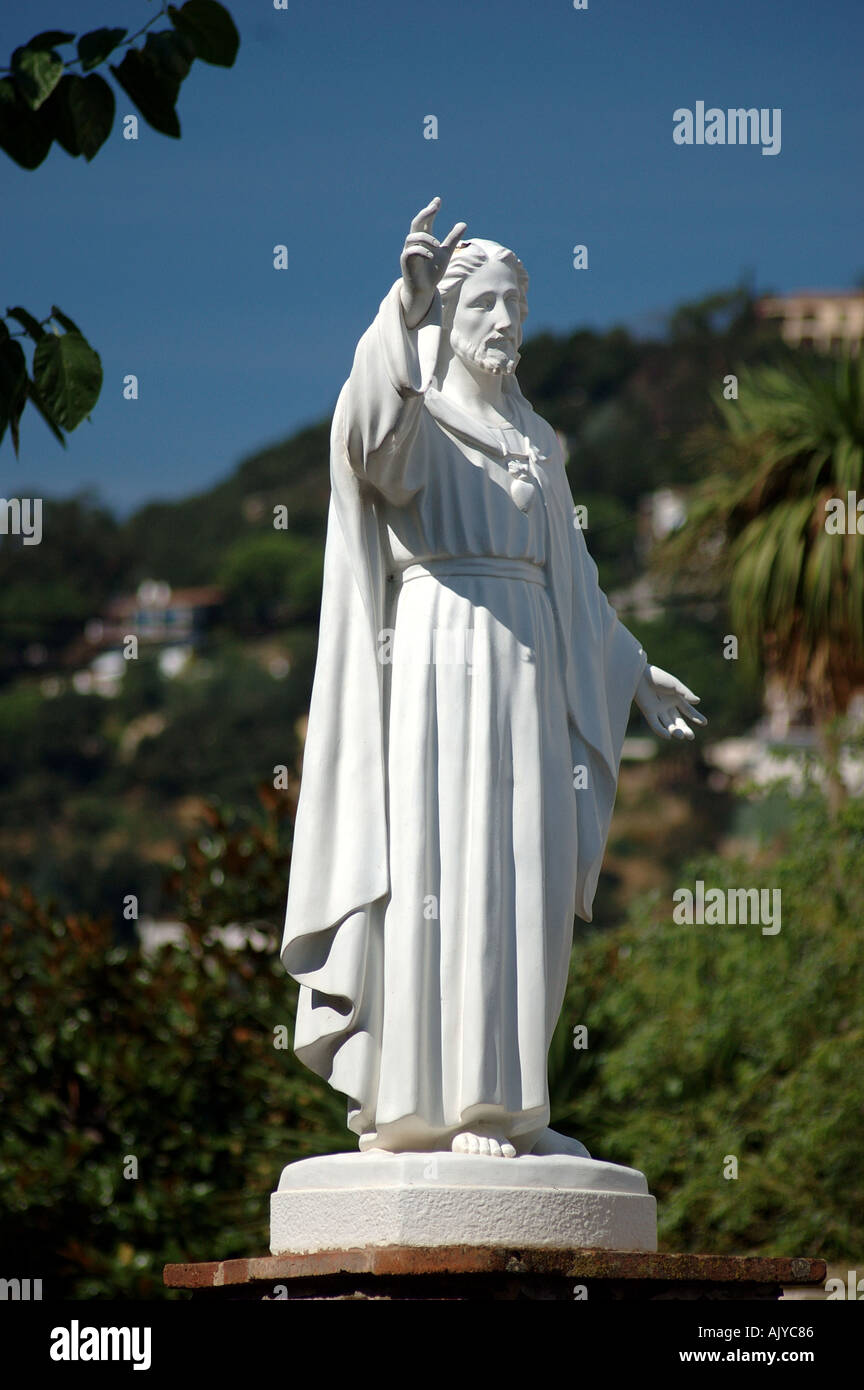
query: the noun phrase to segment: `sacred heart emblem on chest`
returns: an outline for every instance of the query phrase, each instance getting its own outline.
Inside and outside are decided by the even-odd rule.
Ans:
[[[508,465],[508,470],[511,476],[509,487],[510,493],[516,506],[525,514],[529,511],[534,501],[535,495],[535,485],[530,479],[529,469],[527,463],[516,460],[511,460]]]

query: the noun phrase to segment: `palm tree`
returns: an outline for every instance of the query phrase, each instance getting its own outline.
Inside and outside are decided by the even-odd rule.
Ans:
[[[793,358],[786,364],[739,369],[737,400],[717,399],[720,419],[700,433],[691,443],[712,470],[695,491],[686,524],[665,546],[659,561],[663,571],[690,572],[695,588],[721,586],[727,593],[731,620],[741,656],[792,692],[804,694],[824,741],[830,722],[846,710],[852,692],[864,683],[864,535],[855,531],[857,515],[850,521],[854,534],[834,534],[826,525],[829,499],[845,499],[851,491],[864,500],[864,357],[837,359]]]

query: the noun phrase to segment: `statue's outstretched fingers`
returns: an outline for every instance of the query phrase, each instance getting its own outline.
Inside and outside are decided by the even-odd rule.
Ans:
[[[436,197],[424,208],[417,213],[412,220],[410,227],[410,232],[431,232],[431,225],[440,207],[441,201],[440,197]]]
[[[444,248],[451,249],[457,244],[467,227],[467,223],[460,222],[454,225],[454,226],[441,243]]]
[[[685,684],[676,678],[673,683],[677,693],[685,699],[693,703],[701,703],[700,697],[696,696]]]
[[[681,713],[693,722],[699,725],[705,725],[708,721],[706,716],[697,710],[686,700],[682,699],[679,703],[678,707]]]

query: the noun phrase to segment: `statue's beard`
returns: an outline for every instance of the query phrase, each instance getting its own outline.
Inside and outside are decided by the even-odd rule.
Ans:
[[[491,350],[483,343],[475,344],[465,337],[454,327],[450,333],[450,341],[453,351],[461,358],[491,374],[512,375],[520,358],[518,351],[512,351],[508,345],[501,345]],[[506,354],[506,358],[502,360],[501,353]]]

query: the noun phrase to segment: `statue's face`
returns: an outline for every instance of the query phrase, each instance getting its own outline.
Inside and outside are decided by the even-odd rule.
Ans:
[[[489,372],[509,374],[514,371],[521,339],[520,293],[514,270],[502,261],[490,261],[472,272],[462,284],[454,315],[450,338],[453,351],[467,363],[472,363]]]

